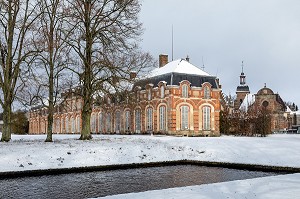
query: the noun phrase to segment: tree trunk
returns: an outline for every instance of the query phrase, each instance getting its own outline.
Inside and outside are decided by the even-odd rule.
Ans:
[[[91,112],[89,106],[90,108],[89,102],[84,102],[84,105],[82,111],[82,128],[81,133],[80,140],[88,140],[92,139],[90,128],[90,124]]]
[[[11,139],[11,103],[6,103],[4,104],[3,115],[3,129],[1,141],[4,142],[9,142]]]

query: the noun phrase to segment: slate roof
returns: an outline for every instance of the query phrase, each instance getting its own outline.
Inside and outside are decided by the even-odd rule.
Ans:
[[[175,60],[160,68],[155,69],[147,76],[145,78],[138,81],[134,84],[133,89],[137,86],[140,86],[144,90],[146,85],[151,83],[155,86],[157,86],[159,82],[163,81],[167,83],[167,85],[179,85],[181,81],[186,80],[190,82],[191,86],[202,87],[202,84],[206,82],[210,83],[212,86],[212,88],[218,88],[218,86],[216,82],[216,77],[210,75],[202,70],[191,64],[185,60],[181,59],[182,60]]]

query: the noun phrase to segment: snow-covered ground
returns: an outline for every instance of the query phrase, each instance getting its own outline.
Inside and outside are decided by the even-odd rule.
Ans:
[[[153,136],[143,136],[133,135],[129,136],[115,135],[95,135],[92,141],[78,141],[79,135],[54,135],[54,143],[44,143],[45,135],[27,136],[12,135],[12,142],[6,143],[0,143],[0,172],[9,171],[38,170],[36,169],[62,168],[105,165],[150,162],[178,160],[186,159],[193,160],[255,164],[279,166],[300,167],[300,135],[275,135],[265,138],[231,137],[201,138],[183,137]],[[256,187],[260,184],[266,188],[259,192],[254,192],[262,198],[263,194],[269,194],[273,189],[277,191],[282,190],[282,193],[288,193],[293,190],[300,190],[299,174],[275,177],[280,182],[290,185],[288,189],[284,187],[277,189],[278,183],[273,186],[268,186],[265,181],[274,183],[274,177],[248,180],[240,182],[221,183],[217,184],[197,186],[191,189],[190,187],[150,192],[154,198],[161,194],[166,195],[166,198],[178,198],[171,194],[183,193],[181,198],[191,198],[182,196],[188,194],[197,196],[202,189],[205,189],[203,197],[210,198],[210,190],[216,193],[218,189],[223,190],[224,195],[228,192],[242,194],[246,191],[252,189],[260,189]],[[243,195],[230,195],[230,198],[239,198]],[[144,198],[137,195],[136,198]]]

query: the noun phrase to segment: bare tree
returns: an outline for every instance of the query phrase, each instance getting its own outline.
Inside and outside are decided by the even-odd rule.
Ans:
[[[69,61],[69,47],[66,45],[64,37],[67,36],[62,32],[63,28],[63,19],[64,15],[63,11],[64,5],[64,0],[41,0],[36,12],[41,13],[36,23],[36,35],[34,39],[35,48],[39,53],[35,61],[37,67],[34,80],[37,81],[39,86],[34,97],[39,98],[41,103],[47,107],[47,121],[48,119],[47,128],[47,135],[46,142],[52,142],[54,108],[58,100],[58,95],[62,88],[62,83],[65,79],[64,73],[63,73],[67,66]]]
[[[3,121],[4,123],[1,141],[10,141],[11,137],[11,120],[12,104],[15,100],[18,84],[18,78],[21,70],[21,66],[25,63],[27,58],[31,56],[35,51],[30,48],[30,35],[29,31],[37,17],[33,12],[38,4],[33,0],[10,0],[8,1],[0,1],[0,63],[1,67],[0,72],[0,89],[1,94],[0,103],[3,109]]]
[[[95,94],[104,94],[112,92],[117,92],[118,89],[122,89],[122,82],[129,79],[129,73],[133,70],[138,71],[147,64],[152,58],[146,53],[141,53],[137,45],[142,31],[141,24],[138,20],[138,15],[140,11],[140,5],[138,0],[67,0],[69,8],[65,11],[68,15],[68,30],[72,30],[73,35],[68,38],[68,43],[72,48],[79,60],[77,69],[73,68],[73,72],[77,73],[80,77],[81,87],[81,95],[83,100],[82,115],[82,129],[80,139],[84,140],[91,139],[90,128],[90,118]]]

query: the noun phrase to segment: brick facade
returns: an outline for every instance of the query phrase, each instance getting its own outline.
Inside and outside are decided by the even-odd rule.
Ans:
[[[96,99],[91,116],[91,129],[92,133],[111,134],[161,134],[191,136],[220,136],[219,121],[221,106],[220,102],[221,94],[221,88],[216,77],[205,77],[194,75],[174,73],[171,73],[172,78],[184,78],[181,81],[167,84],[168,80],[162,79],[158,82],[156,76],[136,83],[130,91],[124,91],[121,96],[113,95],[104,97],[98,101]],[[82,99],[69,93],[69,97],[57,107],[54,116],[53,132],[61,134],[74,133],[79,133],[81,128],[81,113]],[[47,127],[47,109],[43,108],[38,108],[30,112],[29,124],[29,134],[41,134],[46,133]],[[192,67],[184,60],[180,60],[178,66],[181,67],[187,66]],[[161,75],[158,79],[165,77]],[[197,67],[192,69],[199,70]]]

